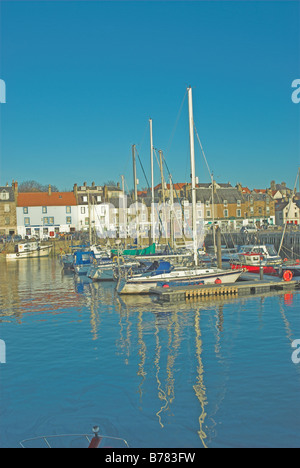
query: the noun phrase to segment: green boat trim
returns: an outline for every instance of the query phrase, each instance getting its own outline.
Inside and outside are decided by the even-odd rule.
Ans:
[[[126,256],[139,256],[155,254],[155,250],[156,246],[154,242],[153,244],[147,247],[139,249],[127,249],[123,250],[113,249],[111,250],[111,254],[114,256],[119,256],[117,255]]]

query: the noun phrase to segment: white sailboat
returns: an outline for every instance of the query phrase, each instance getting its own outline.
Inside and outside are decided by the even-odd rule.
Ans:
[[[194,283],[206,284],[218,282],[219,283],[235,283],[244,271],[242,269],[233,271],[231,269],[225,270],[214,268],[200,268],[199,265],[197,235],[196,200],[196,187],[195,164],[194,141],[194,128],[192,98],[192,88],[188,87],[188,94],[189,122],[191,167],[192,189],[193,239],[193,249],[194,267],[190,268],[172,268],[168,262],[161,262],[160,267],[154,272],[150,274],[133,276],[126,279],[120,279],[117,286],[117,290],[119,294],[136,294],[149,293],[152,288],[157,286],[162,283],[168,284],[170,286],[179,284],[196,284]]]

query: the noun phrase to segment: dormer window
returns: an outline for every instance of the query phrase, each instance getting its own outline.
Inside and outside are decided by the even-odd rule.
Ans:
[[[9,200],[9,194],[6,190],[2,190],[2,192],[0,194],[0,199],[3,200]]]

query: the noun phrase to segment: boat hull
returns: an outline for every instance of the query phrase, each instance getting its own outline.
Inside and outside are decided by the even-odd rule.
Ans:
[[[115,263],[114,265],[102,266],[92,266],[87,273],[87,276],[94,281],[114,281],[115,279],[114,273],[115,271]]]
[[[245,270],[246,270],[251,273],[258,274],[260,273],[260,265],[256,265],[238,264],[231,264],[231,268],[232,270],[236,270],[242,268]],[[276,268],[273,266],[263,266],[263,270],[264,274],[269,275],[277,275],[278,274]]]
[[[175,286],[180,282],[181,285],[200,284],[215,284],[216,280],[220,280],[222,283],[227,284],[235,283],[244,271],[242,270],[238,270],[234,271],[230,270],[221,270],[217,272],[201,272],[188,276],[179,275],[171,277],[171,278],[166,275],[159,275],[147,278],[131,278],[127,281],[121,280],[117,287],[118,294],[149,294],[151,289],[163,284],[168,284],[170,287]]]
[[[43,246],[39,248],[40,249],[29,251],[21,252],[9,254],[6,254],[6,260],[17,260],[27,258],[36,258],[45,257],[49,256],[52,249],[52,246]]]

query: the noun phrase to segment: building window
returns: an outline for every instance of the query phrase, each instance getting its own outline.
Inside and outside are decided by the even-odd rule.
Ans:
[[[49,218],[48,217],[44,217],[43,220],[43,224],[49,224]]]
[[[3,200],[9,200],[9,193],[4,190],[0,193],[0,199]]]
[[[66,213],[71,213],[71,206],[66,206]]]
[[[83,198],[82,196],[83,202],[87,202],[88,201],[88,197],[87,196],[83,196]]]
[[[207,218],[211,218],[211,211],[210,210],[206,210],[206,216]]]
[[[81,214],[85,214],[85,207],[81,207]]]
[[[44,206],[42,208],[42,213],[47,213],[47,208],[48,207]]]
[[[89,219],[87,216],[85,219],[85,225],[89,225]]]
[[[28,207],[23,207],[23,214],[28,214]]]
[[[29,217],[25,217],[24,219],[24,223],[25,227],[26,225],[30,225],[30,218]]]
[[[101,202],[101,196],[97,196],[97,202]]]
[[[237,206],[240,207],[241,205],[241,200],[237,200]]]
[[[224,207],[227,207],[228,205],[228,201],[226,200],[224,200]]]
[[[10,217],[5,217],[5,225],[10,225]]]
[[[50,217],[49,220],[49,224],[52,224],[53,226],[54,222],[54,217]]]
[[[72,220],[71,221],[71,216],[67,216],[66,219],[66,224],[71,224]]]
[[[228,218],[228,211],[226,208],[224,211],[224,217],[227,218]]]
[[[206,207],[210,207],[210,201],[208,201],[210,200],[206,201]]]
[[[6,213],[10,212],[10,205],[7,205],[7,203],[4,207],[4,212]]]
[[[237,209],[237,217],[241,217],[241,209]]]

